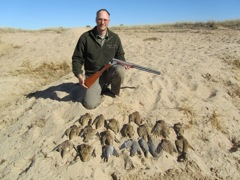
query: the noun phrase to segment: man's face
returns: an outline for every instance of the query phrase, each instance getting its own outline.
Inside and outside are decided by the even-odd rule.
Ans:
[[[105,11],[101,11],[97,14],[99,15],[96,17],[96,23],[99,30],[104,31],[106,30],[110,21],[110,18],[107,12]]]

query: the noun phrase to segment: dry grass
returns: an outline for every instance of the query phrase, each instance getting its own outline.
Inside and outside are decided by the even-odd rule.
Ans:
[[[23,46],[17,45],[16,45],[5,43],[0,41],[0,58],[7,55],[11,52],[15,50],[19,49]]]
[[[4,159],[2,159],[0,163],[1,166],[5,161],[6,163],[6,160]]]
[[[232,62],[233,68],[238,69],[240,69],[240,60],[238,59],[233,60],[233,64]]]
[[[30,32],[27,30],[25,30],[17,28],[0,28],[0,33],[10,33],[23,32]]]
[[[209,117],[208,122],[210,122],[212,126],[216,128],[218,130],[225,134],[226,133],[222,127],[221,122],[220,124],[220,119],[221,115],[216,111],[218,110],[213,110],[213,112],[211,116]]]
[[[0,34],[3,33],[9,33],[24,32],[39,32],[37,31],[42,32],[49,32],[62,33],[68,30],[68,28],[58,27],[56,28],[46,28],[38,30],[28,30],[17,28],[0,28]]]
[[[125,26],[121,24],[120,26],[115,26],[111,27],[112,30],[116,31],[137,30],[135,29],[142,30],[147,29],[150,31],[154,31],[158,30],[163,31],[167,30],[180,29],[214,29],[221,28],[238,29],[239,31],[240,27],[240,19],[235,19],[237,20],[216,21],[198,22],[182,22],[170,24],[165,24],[147,25],[129,26]]]
[[[231,138],[232,146],[229,151],[229,152],[233,152],[231,153],[238,151],[240,147],[240,141],[238,141],[236,137],[233,137],[232,140]]]
[[[226,63],[231,66],[232,70],[233,69],[239,70],[240,68],[240,57],[236,56],[232,56],[228,54],[224,54],[222,55],[218,55],[218,58],[221,59]]]
[[[144,41],[162,41],[161,38],[153,37],[151,38],[146,38],[142,40]]]
[[[160,31],[176,29],[216,29],[220,27],[228,28],[233,29],[240,29],[240,19],[234,19],[236,20],[217,21],[197,22],[181,22],[165,24],[144,25],[126,26],[122,24],[119,26],[112,26],[109,28],[115,31],[141,30],[156,31],[156,30]],[[56,28],[46,28],[38,30],[28,30],[17,28],[0,28],[0,33],[6,33],[25,32],[34,32],[38,31],[47,32],[45,31],[60,33],[64,32],[70,28],[58,27]]]
[[[23,46],[18,45],[13,45],[13,49],[19,49]]]
[[[233,85],[231,83],[228,89],[228,94],[233,98],[238,98],[236,97],[240,98],[240,87],[236,86],[238,85]]]
[[[22,65],[21,68],[13,73],[19,75],[19,74],[23,75],[27,75],[36,78],[40,79],[38,78],[44,79],[48,82],[58,79],[63,76],[67,74],[71,71],[70,65],[65,61],[61,63],[58,64],[54,63],[47,63],[45,62],[41,64],[41,65],[37,67],[33,67],[30,63],[29,61],[25,61]]]
[[[67,28],[59,27],[57,28],[49,28],[41,29],[40,32],[55,32],[59,34],[64,32],[68,30]]]
[[[193,106],[189,106],[189,104],[187,103],[185,103],[181,106],[177,107],[178,110],[183,112],[183,115],[184,113],[187,117],[192,119],[192,118],[196,117],[196,113],[194,109],[193,110]]]

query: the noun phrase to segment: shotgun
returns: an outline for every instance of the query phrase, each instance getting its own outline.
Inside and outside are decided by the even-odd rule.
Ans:
[[[98,71],[92,75],[87,78],[84,83],[89,89],[92,85],[103,73],[105,71],[113,65],[118,64],[119,64],[123,66],[130,66],[128,67],[134,68],[151,73],[155,73],[154,74],[160,75],[160,71],[157,71],[152,69],[137,65],[137,64],[132,63],[120,60],[113,58],[110,62],[103,66],[103,68],[102,68]]]
[[[136,64],[120,60],[113,58],[112,61],[114,61],[118,64],[125,66],[131,66],[129,67],[134,68],[144,71],[151,73],[153,73],[159,75],[160,75],[160,72],[152,69],[141,66]]]

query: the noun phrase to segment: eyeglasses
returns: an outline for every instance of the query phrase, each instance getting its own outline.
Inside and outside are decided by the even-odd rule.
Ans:
[[[110,20],[106,19],[98,18],[97,21],[100,22],[104,21],[105,23],[109,21]]]

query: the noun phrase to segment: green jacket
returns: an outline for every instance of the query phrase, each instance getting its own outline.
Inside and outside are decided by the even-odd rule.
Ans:
[[[109,30],[108,31],[108,36],[106,37],[104,45],[102,46],[98,43],[96,39],[97,34],[97,30],[95,26],[93,29],[86,32],[81,35],[79,39],[73,54],[72,59],[72,69],[75,76],[79,76],[78,75],[83,73],[82,67],[84,64],[85,74],[88,76],[94,73],[99,70],[113,58],[119,59],[125,61],[124,52],[121,42],[121,41],[118,35]]]

